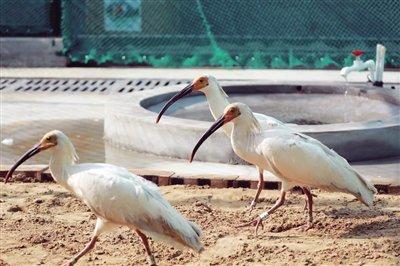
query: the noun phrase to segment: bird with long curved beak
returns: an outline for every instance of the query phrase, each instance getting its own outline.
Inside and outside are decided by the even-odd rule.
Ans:
[[[35,145],[30,149],[22,156],[18,160],[7,173],[5,178],[4,183],[7,183],[13,173],[18,167],[20,165],[27,160],[40,152],[48,149],[56,145],[57,144],[49,143],[45,143],[39,142],[39,143]]]
[[[171,98],[165,104],[159,113],[157,117],[156,122],[157,123],[159,122],[162,116],[167,110],[167,109],[177,101],[182,98],[191,93],[195,91],[201,90],[203,88],[209,85],[208,80],[206,77],[201,77],[195,80],[194,80]]]
[[[198,149],[207,138],[226,123],[233,122],[233,128],[231,142],[234,152],[244,160],[261,168],[266,169],[276,175],[282,182],[281,196],[273,207],[253,220],[238,227],[255,225],[257,234],[258,227],[277,209],[284,204],[286,192],[295,186],[300,186],[307,196],[308,208],[308,220],[306,230],[310,229],[313,224],[312,208],[313,204],[312,195],[308,187],[314,187],[330,191],[336,191],[350,193],[367,206],[372,206],[374,195],[377,191],[373,185],[354,170],[343,157],[327,147],[317,140],[305,135],[276,128],[267,130],[262,129],[248,106],[242,103],[235,103],[227,106],[223,114],[203,135],[193,149],[189,161],[192,161]]]
[[[54,130],[44,135],[41,141],[22,156],[7,173],[5,182],[9,181],[14,171],[25,161],[39,152],[46,150],[51,150],[52,154],[49,166],[53,177],[57,182],[81,199],[93,212],[97,217],[95,229],[91,239],[84,249],[68,261],[68,265],[72,265],[93,248],[101,233],[108,231],[118,226],[126,226],[135,231],[140,238],[145,248],[150,265],[156,265],[155,260],[150,248],[147,235],[179,248],[190,248],[198,252],[203,251],[203,246],[200,240],[201,230],[196,224],[187,220],[163,198],[156,185],[134,174],[123,168],[108,164],[95,163],[75,164],[77,156],[74,146],[66,135],[60,131]]]
[[[225,108],[229,105],[228,96],[218,82],[216,78],[210,75],[204,75],[194,79],[194,80],[188,85],[176,94],[169,100],[165,104],[157,116],[156,123],[160,121],[162,115],[166,112],[168,108],[180,99],[193,92],[198,91],[204,93],[207,99],[211,113],[216,121],[223,113]],[[292,129],[284,124],[284,123],[272,117],[257,113],[253,113],[263,129],[269,129],[278,127],[292,132]],[[250,205],[250,211],[256,206],[260,194],[264,186],[264,177],[263,172],[265,169],[258,168],[259,178],[256,194]],[[224,124],[223,129],[226,135],[230,138],[232,130],[232,125],[228,124]]]

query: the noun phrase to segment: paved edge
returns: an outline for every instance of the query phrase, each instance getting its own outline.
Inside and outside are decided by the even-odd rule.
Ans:
[[[191,79],[197,76],[207,74],[212,74],[218,79],[249,80],[272,80],[277,82],[284,81],[299,81],[330,82],[334,81],[338,82],[347,83],[340,75],[340,70],[326,70],[304,69],[300,70],[286,69],[232,69],[210,68],[192,68],[188,69],[178,68],[163,68],[141,67],[89,68],[70,67],[52,68],[16,68],[0,67],[0,77],[7,78],[81,78],[88,79],[98,78],[102,79],[106,78],[121,79],[146,78]],[[399,72],[392,69],[384,72],[384,83],[400,83],[400,77]],[[348,78],[348,82],[367,82],[367,71],[361,72],[353,72]]]
[[[191,175],[185,176],[177,174],[171,171],[164,171],[148,169],[133,168],[128,170],[133,173],[142,177],[160,186],[177,185],[187,185],[208,186],[212,188],[245,188],[256,189],[257,187],[258,181],[245,176],[229,175],[215,175],[211,174],[199,175]],[[14,176],[22,174],[22,178],[19,178],[18,181],[25,182],[54,182],[54,181],[47,165],[27,165],[19,167],[21,168],[15,171]],[[380,194],[391,194],[400,195],[400,185],[396,184],[380,183],[374,183]],[[264,189],[277,190],[281,189],[281,181],[266,180],[264,184]],[[3,180],[11,166],[7,165],[1,165],[0,170],[0,178]],[[12,178],[9,182],[13,182]]]

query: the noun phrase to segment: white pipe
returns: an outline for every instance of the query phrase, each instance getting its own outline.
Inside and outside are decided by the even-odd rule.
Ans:
[[[383,82],[382,83],[383,77],[384,65],[386,48],[383,45],[379,44],[378,43],[376,50],[376,64],[374,76],[374,85],[381,86],[382,86]]]

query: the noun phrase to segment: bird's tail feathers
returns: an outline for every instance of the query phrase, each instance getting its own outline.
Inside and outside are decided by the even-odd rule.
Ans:
[[[364,204],[369,207],[373,206],[374,194],[377,194],[377,191],[373,184],[360,175],[356,170],[351,167],[347,160],[340,156],[333,150],[326,149],[326,152],[331,155],[331,158],[336,161],[340,166],[341,164],[345,172],[344,176],[347,176],[349,173],[349,178],[352,177],[351,180],[359,181],[353,184],[350,189],[344,189],[348,192],[352,194]]]
[[[147,228],[146,233],[153,238],[172,245],[179,249],[190,248],[201,254],[204,248],[200,240],[201,232],[200,228],[194,223],[185,219],[182,215],[180,218],[182,220],[178,222],[168,222],[161,218],[157,222],[153,223],[152,229]],[[153,225],[157,224],[157,226]]]
[[[193,222],[189,221],[186,221],[190,227],[191,230],[178,230],[181,235],[181,238],[185,240],[185,246],[191,248],[199,253],[201,253],[204,249],[203,245],[200,240],[200,237],[202,233],[198,225]]]
[[[196,233],[199,237],[202,235],[202,232],[198,225],[196,223],[189,221],[188,221],[191,226]]]
[[[367,180],[360,175],[360,174],[355,171],[354,172],[361,184],[362,185],[358,186],[358,191],[356,192],[353,191],[352,194],[364,204],[369,207],[372,207],[374,198],[374,195],[377,194],[377,190],[372,183]]]

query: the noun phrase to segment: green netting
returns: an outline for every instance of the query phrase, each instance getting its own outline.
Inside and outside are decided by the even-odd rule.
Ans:
[[[56,18],[57,12],[55,8],[59,3],[55,0],[0,0],[0,32],[1,36],[22,36],[53,35],[57,34],[59,24]]]
[[[65,51],[72,62],[105,64],[109,62],[115,64],[147,64],[158,67],[187,67],[210,66],[260,68],[335,68],[351,64],[353,59],[350,53],[354,48],[365,50],[365,58],[374,58],[376,43],[382,43],[387,47],[386,66],[396,67],[400,65],[400,1],[396,0],[315,0],[311,1],[283,0],[279,1],[255,0],[103,0],[64,0],[63,5],[63,17],[62,28]]]

